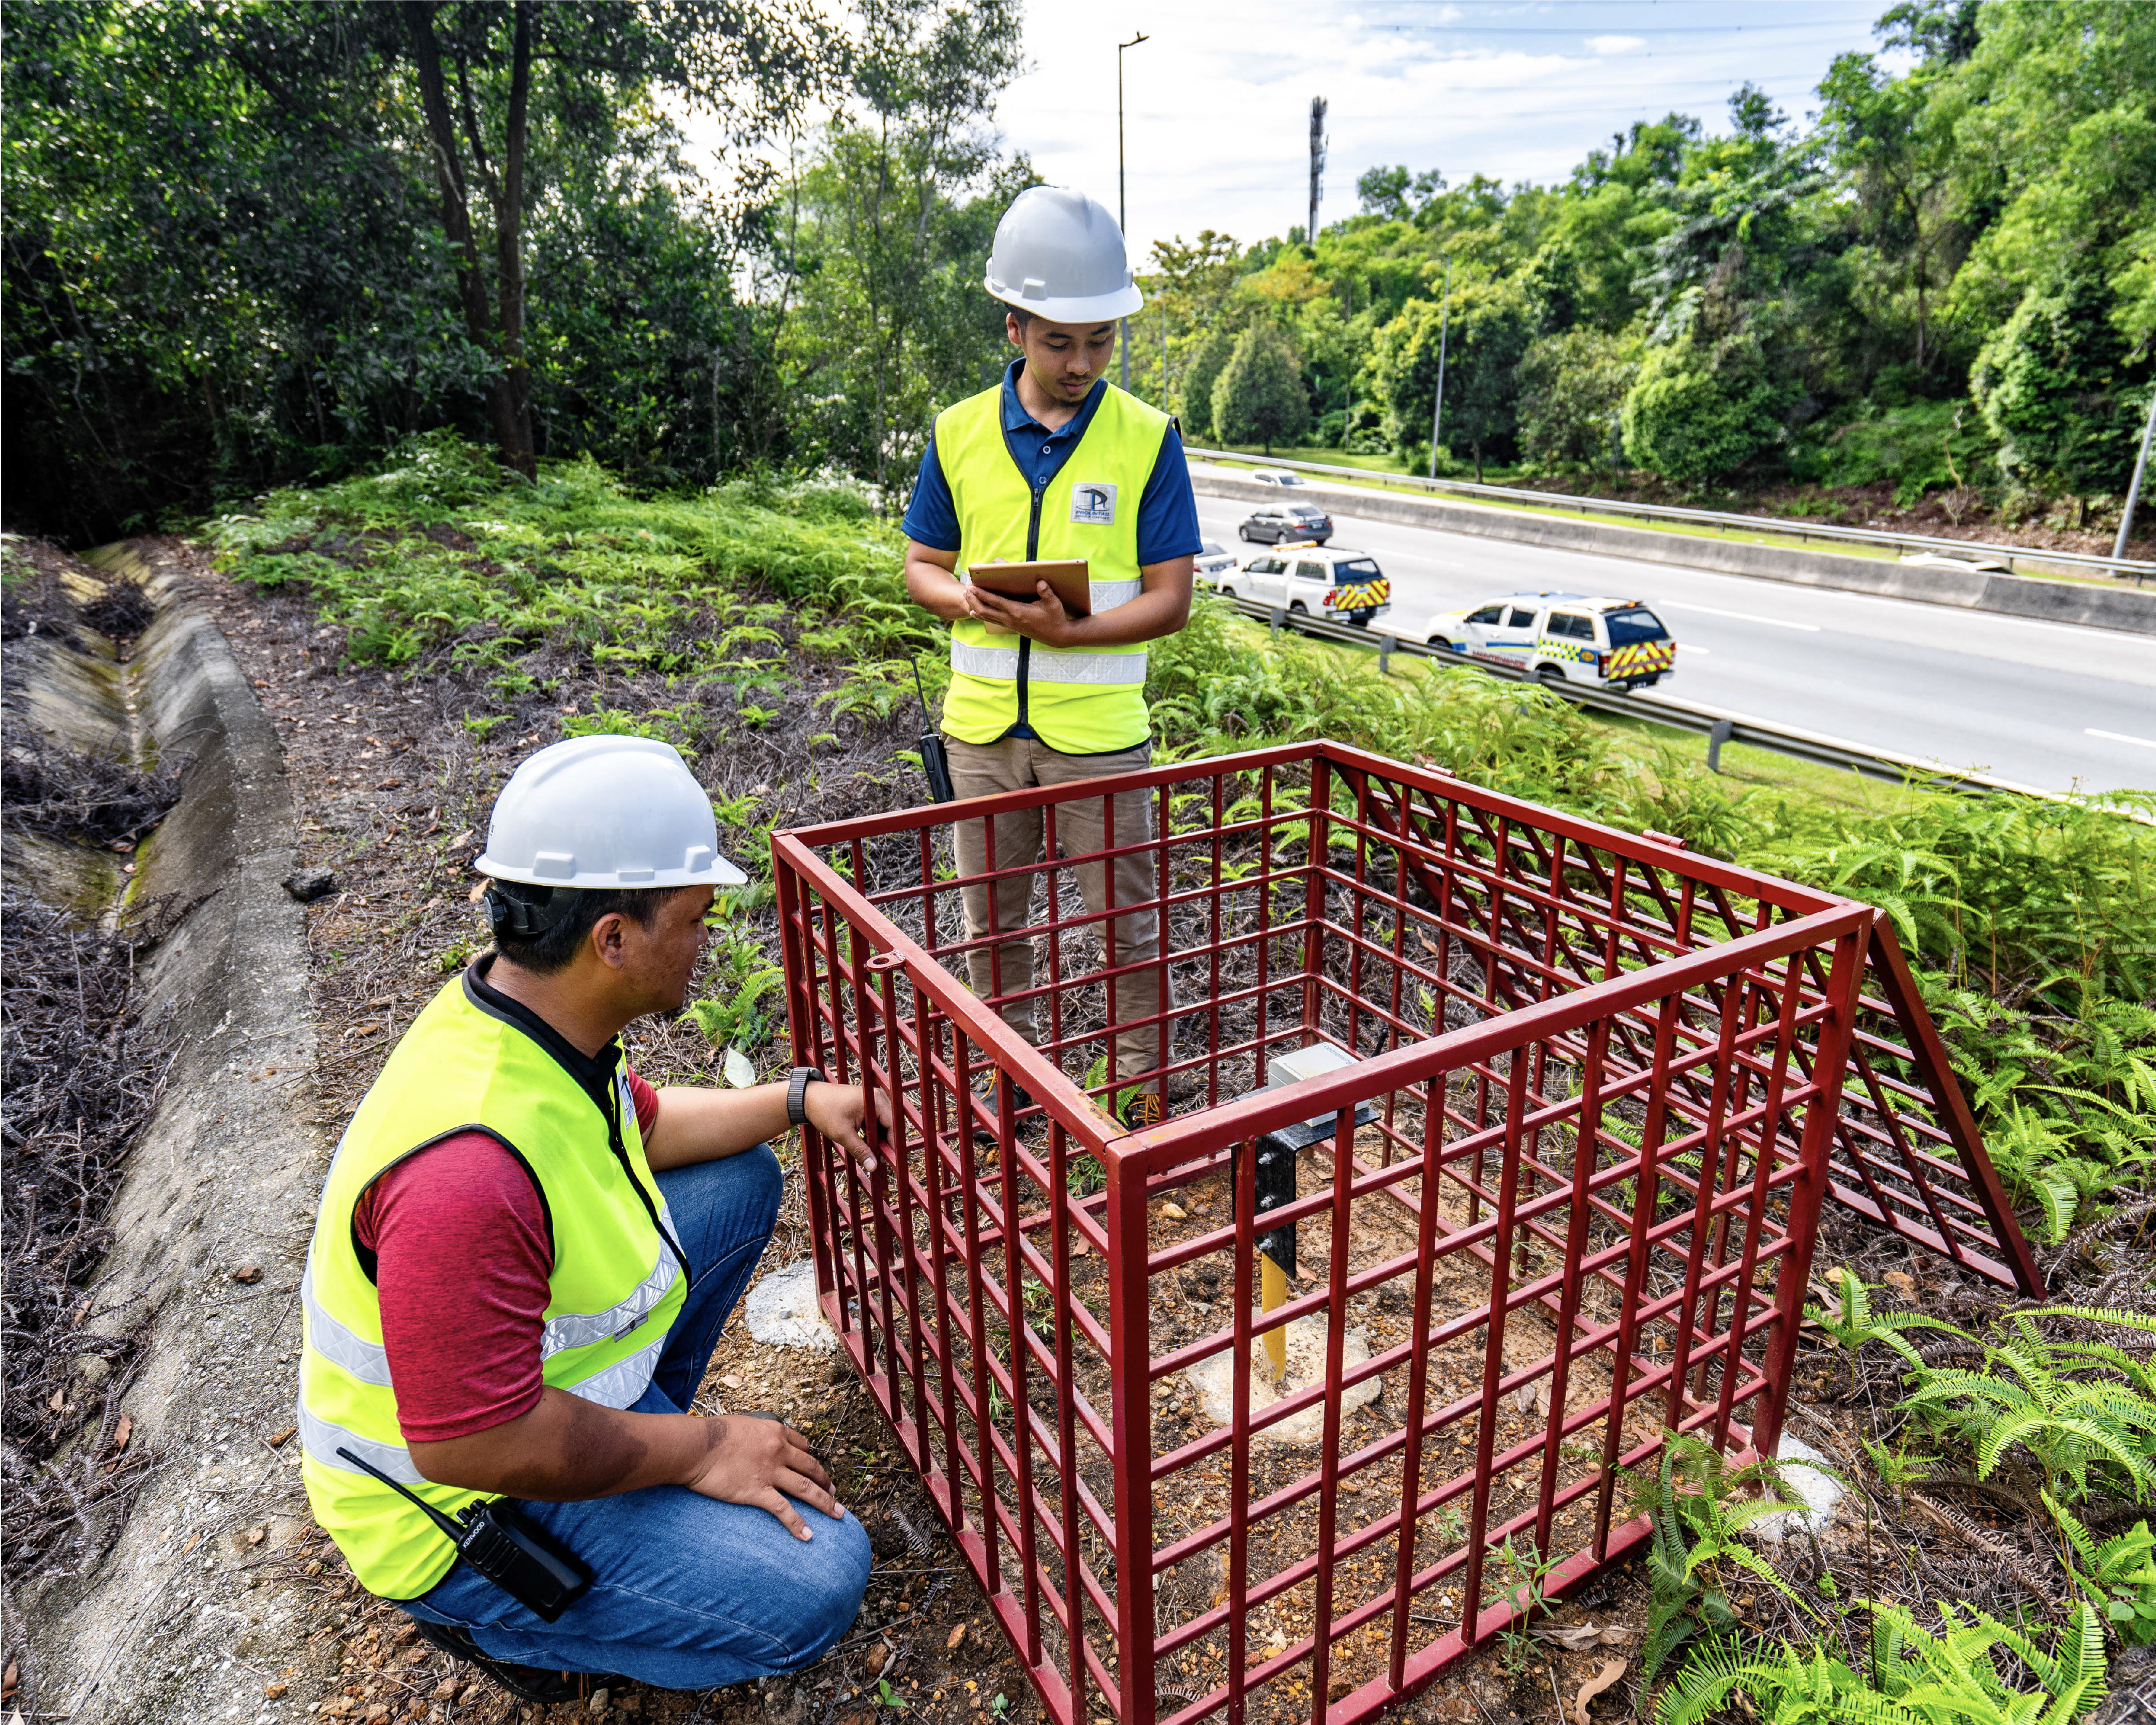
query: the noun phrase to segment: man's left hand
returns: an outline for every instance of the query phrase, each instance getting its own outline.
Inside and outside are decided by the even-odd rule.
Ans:
[[[1070,617],[1050,584],[1044,579],[1037,583],[1038,600],[1032,602],[1014,601],[974,585],[968,589],[973,597],[970,610],[979,621],[1027,636],[1050,648],[1062,648],[1077,644],[1081,620]]]

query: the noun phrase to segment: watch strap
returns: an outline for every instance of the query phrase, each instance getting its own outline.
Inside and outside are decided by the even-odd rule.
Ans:
[[[812,1081],[826,1081],[821,1069],[801,1065],[792,1070],[788,1081],[787,1101],[787,1116],[789,1127],[798,1128],[806,1125],[805,1098],[808,1085]]]

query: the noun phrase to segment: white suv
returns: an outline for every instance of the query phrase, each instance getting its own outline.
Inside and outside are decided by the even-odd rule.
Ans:
[[[1225,572],[1214,579],[1218,588],[1270,607],[1366,624],[1390,608],[1390,585],[1375,561],[1366,553],[1305,542],[1284,544],[1249,558],[1239,569]]]
[[[1429,620],[1427,641],[1474,657],[1519,666],[1540,677],[1631,689],[1650,685],[1674,676],[1677,645],[1657,615],[1640,600],[1547,592],[1508,595],[1465,612],[1441,614]]]

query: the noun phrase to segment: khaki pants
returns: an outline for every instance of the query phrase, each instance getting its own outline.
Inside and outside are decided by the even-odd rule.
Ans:
[[[1150,745],[1108,755],[1064,755],[1034,740],[1008,737],[985,746],[946,739],[953,787],[959,798],[1066,784],[1147,766]],[[1153,837],[1152,793],[1142,790],[1063,802],[1054,807],[1058,847],[1066,856],[1106,849],[1103,806],[1112,799],[1116,848]],[[969,885],[962,891],[967,937],[1026,930],[1036,872],[1009,874],[995,884],[993,925],[987,886]],[[1023,992],[1033,986],[1034,946],[1032,935],[1017,932],[1015,937],[968,952],[968,983],[985,1001]],[[1041,860],[1046,829],[1045,810],[1035,807],[994,818],[995,868],[1013,869]],[[1160,1066],[1161,1026],[1156,1022],[1116,1035],[1112,1081],[1119,1089]],[[1160,954],[1158,909],[1149,909],[1114,919],[1111,966],[1140,963]],[[1163,1009],[1161,971],[1141,968],[1114,984],[1116,1024],[1151,1017]],[[1149,903],[1158,897],[1155,856],[1138,851],[1113,862],[1115,905]],[[957,822],[953,836],[959,873],[973,876],[988,869],[986,820]],[[998,1008],[1005,1024],[1036,1045],[1048,1021],[1042,1000],[1009,1000]],[[1073,869],[1086,911],[1097,917],[1108,909],[1105,865],[1096,861]],[[1067,874],[1056,880],[1058,920],[1074,915]],[[1144,1087],[1158,1091],[1157,1078]]]

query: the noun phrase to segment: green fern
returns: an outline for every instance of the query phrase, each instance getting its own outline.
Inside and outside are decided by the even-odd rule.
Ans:
[[[1870,1297],[1878,1286],[1864,1283],[1844,1266],[1833,1272],[1834,1293],[1821,1306],[1806,1306],[1803,1315],[1805,1321],[1817,1325],[1840,1345],[1848,1358],[1851,1394],[1856,1392],[1857,1358],[1863,1347],[1872,1341],[1883,1343],[1902,1356],[1912,1368],[1922,1368],[1923,1361],[1902,1332],[1909,1329],[1924,1328],[1943,1331],[1974,1343],[1974,1338],[1948,1322],[1924,1314],[1907,1312],[1874,1312]]]
[[[1656,1725],[1703,1725],[1741,1692],[1771,1725],[2066,1725],[2099,1706],[2107,1693],[2102,1621],[2093,1606],[2080,1603],[2050,1649],[1982,1610],[1942,1603],[1940,1635],[1920,1628],[1908,1611],[1883,1601],[1859,1602],[1874,1614],[1871,1673],[1864,1675],[1815,1645],[1806,1658],[1783,1642],[1773,1654],[1745,1654],[1722,1642],[1700,1647],[1660,1697],[1656,1712]],[[2041,1686],[2031,1692],[2010,1687],[1995,1661],[2000,1650],[2019,1661]]]
[[[2013,1313],[2005,1338],[1987,1344],[1983,1370],[1919,1368],[1906,1404],[1915,1415],[1972,1445],[1979,1478],[1989,1479],[2010,1449],[2019,1444],[2043,1473],[2043,1491],[2051,1501],[2065,1501],[2066,1482],[2076,1499],[2088,1493],[2093,1472],[2100,1484],[2141,1501],[2156,1484],[2156,1368],[2107,1342],[2052,1341],[2038,1332],[2037,1319],[2055,1317],[2156,1333],[2156,1318],[2102,1308],[2057,1306]]]
[[[1667,1433],[1657,1466],[1633,1470],[1628,1476],[1635,1512],[1645,1515],[1650,1525],[1647,1562],[1651,1597],[1641,1651],[1643,1676],[1651,1683],[1671,1654],[1701,1631],[1718,1635],[1735,1625],[1738,1615],[1728,1597],[1731,1568],[1765,1583],[1804,1611],[1810,1609],[1779,1574],[1738,1538],[1758,1517],[1801,1505],[1773,1462],[1763,1460],[1732,1471],[1722,1454],[1697,1435]]]
[[[769,1036],[773,1022],[766,999],[783,985],[783,970],[764,963],[762,951],[752,937],[724,927],[718,931],[713,950],[709,993],[688,1004],[680,1018],[693,1024],[714,1048],[732,1046],[749,1054]]]
[[[2046,1493],[2043,1500],[2072,1553],[2065,1563],[2070,1575],[2124,1642],[2139,1646],[2156,1640],[2156,1541],[2144,1518],[2129,1530],[2099,1544],[2086,1525]]]

